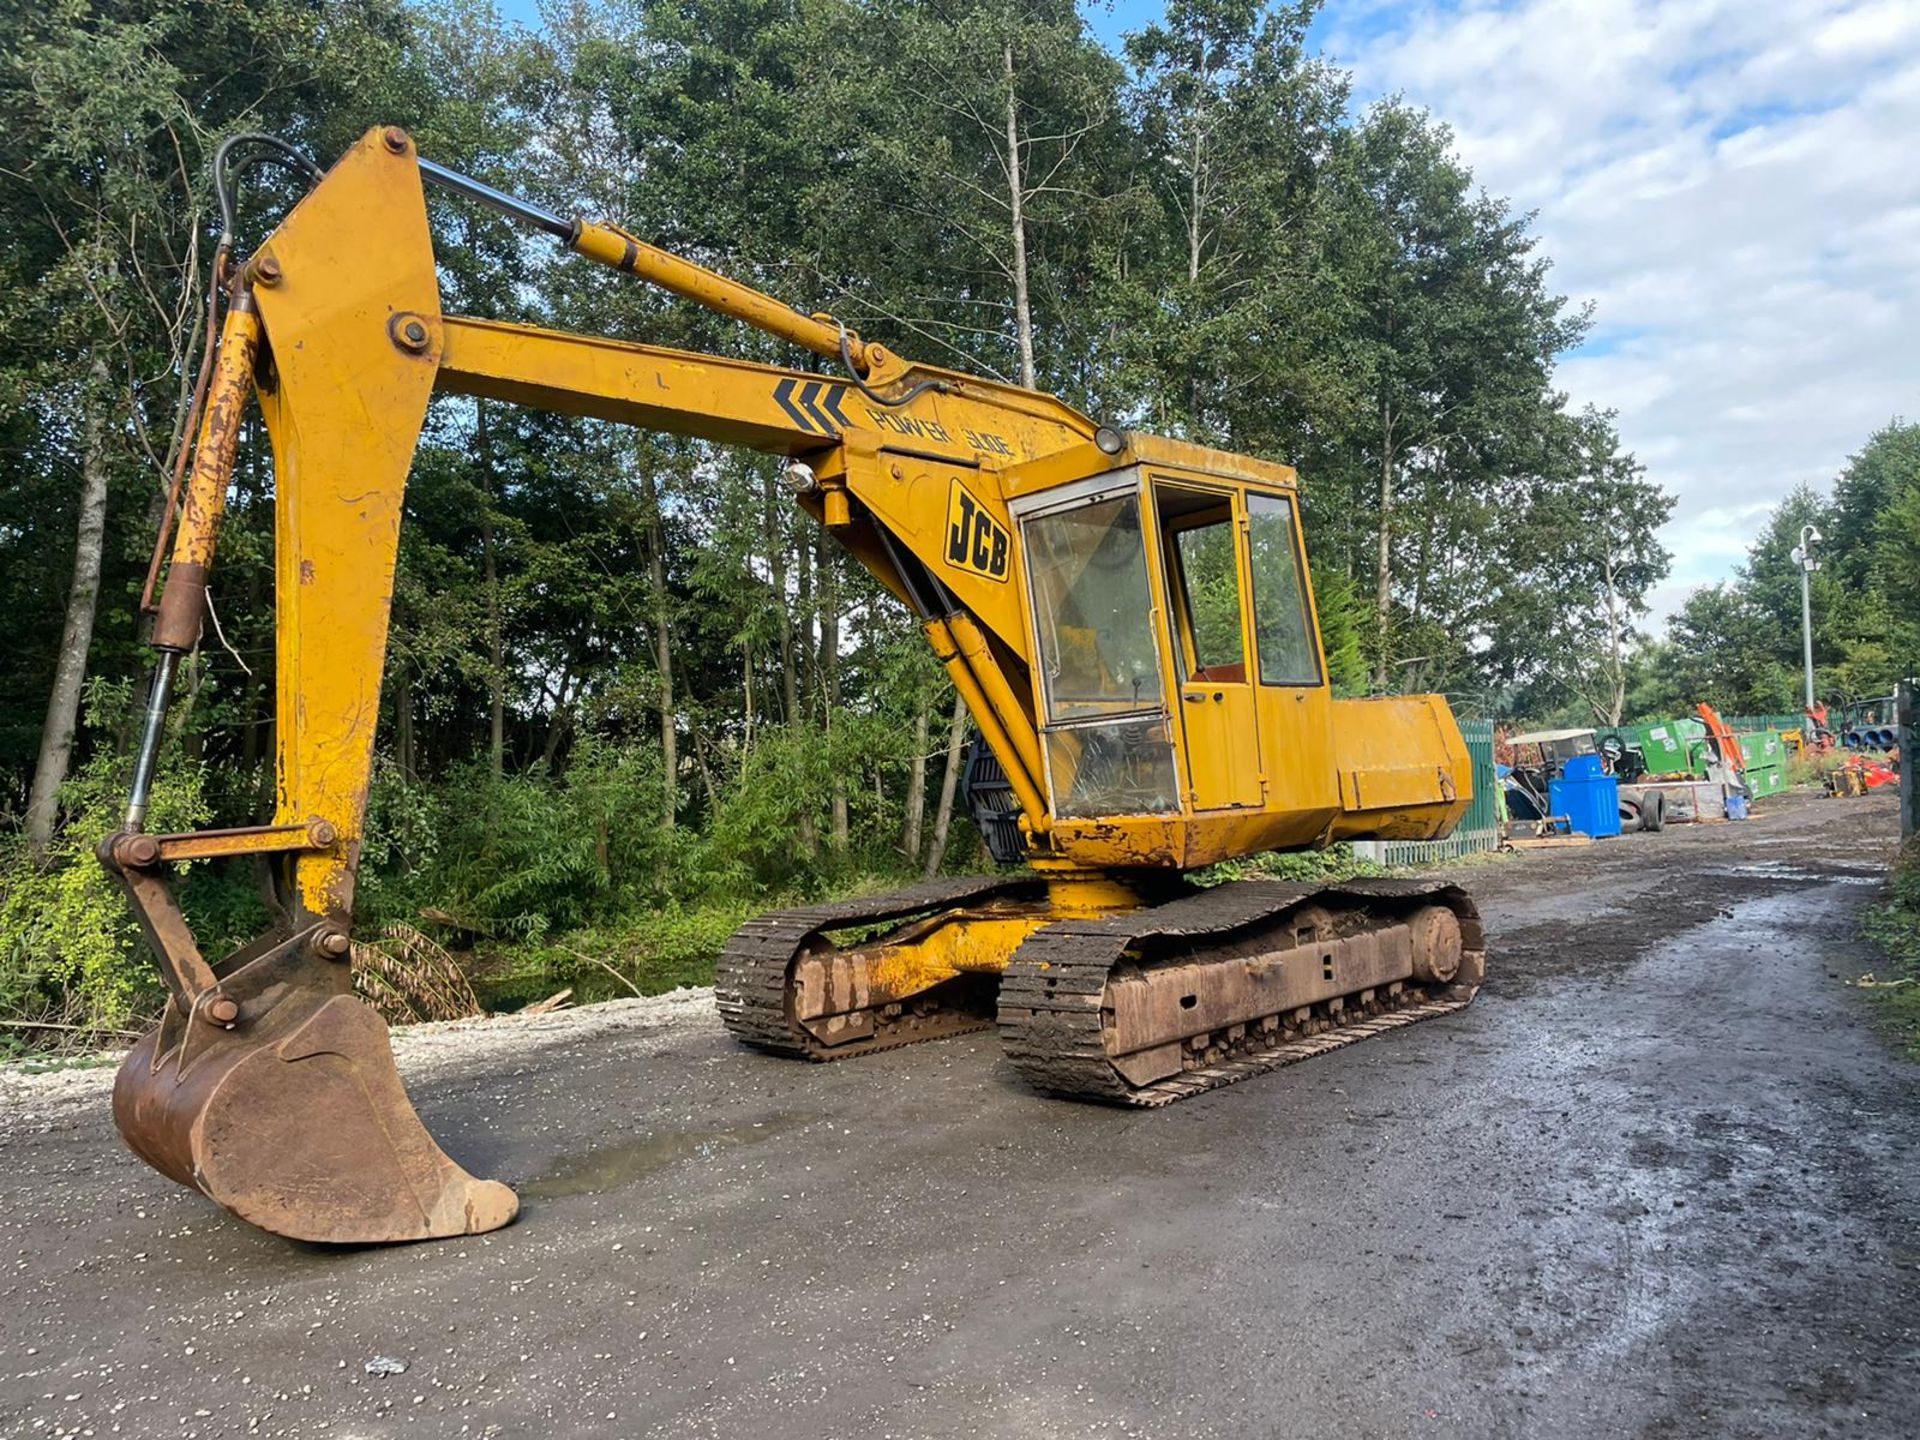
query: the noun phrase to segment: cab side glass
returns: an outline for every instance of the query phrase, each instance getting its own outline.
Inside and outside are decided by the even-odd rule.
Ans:
[[[1252,494],[1248,496],[1249,534],[1257,656],[1261,682],[1272,685],[1317,686],[1320,682],[1319,664],[1305,599],[1305,580],[1297,546],[1293,504],[1287,497]]]
[[[1173,531],[1170,536],[1174,557],[1175,604],[1183,610],[1185,623],[1181,628],[1181,648],[1188,680],[1244,680],[1239,584],[1231,512],[1223,503],[1199,522]]]

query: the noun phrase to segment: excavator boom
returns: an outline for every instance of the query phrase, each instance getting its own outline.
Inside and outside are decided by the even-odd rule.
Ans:
[[[468,394],[783,455],[794,498],[913,611],[983,736],[972,800],[995,856],[1028,865],[1028,879],[975,882],[749,924],[722,958],[718,1003],[735,1033],[766,1050],[830,1059],[991,1023],[996,985],[1010,1046],[1036,1085],[1084,1097],[1164,1104],[1229,1055],[1249,1074],[1357,1015],[1416,1018],[1466,1002],[1478,980],[1480,940],[1470,901],[1446,888],[1270,894],[1202,904],[1179,875],[1226,858],[1363,834],[1424,839],[1450,829],[1471,796],[1460,731],[1439,696],[1336,701],[1325,677],[1290,468],[1101,425],[1051,396],[905,360],[882,346],[606,225],[559,217],[419,158],[404,131],[370,130],[235,274],[154,636],[159,658],[126,826],[99,851],[148,933],[170,993],[165,1016],[128,1059],[116,1084],[115,1117],[136,1153],[255,1224],[301,1239],[370,1242],[476,1233],[513,1218],[513,1192],[461,1170],[425,1132],[401,1088],[382,1021],[350,991],[351,922],[407,473],[434,394]],[[142,827],[174,664],[197,644],[243,412],[256,398],[272,442],[276,492],[277,804],[270,824],[222,832],[151,836]],[[430,183],[516,216],[574,251],[813,352],[825,369],[799,369],[443,313],[423,187]],[[170,864],[231,854],[271,857],[289,899],[284,926],[218,963],[203,958],[167,883]],[[1213,932],[1243,963],[1223,969],[1199,952]]]

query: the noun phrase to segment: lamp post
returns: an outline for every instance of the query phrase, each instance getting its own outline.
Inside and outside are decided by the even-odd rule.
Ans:
[[[1812,546],[1824,538],[1813,524],[1802,526],[1799,546],[1792,550],[1791,557],[1800,567],[1803,629],[1803,646],[1805,681],[1805,704],[1810,714],[1815,704],[1814,677],[1811,620],[1810,575],[1820,568],[1812,553]]]

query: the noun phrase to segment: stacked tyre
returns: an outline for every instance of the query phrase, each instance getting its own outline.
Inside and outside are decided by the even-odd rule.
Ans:
[[[1665,796],[1660,790],[1648,790],[1633,798],[1623,797],[1619,804],[1622,834],[1640,832],[1657,833],[1665,827]]]

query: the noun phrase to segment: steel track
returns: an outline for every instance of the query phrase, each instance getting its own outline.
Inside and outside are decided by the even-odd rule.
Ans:
[[[1398,996],[1378,995],[1368,1004],[1317,1005],[1306,1027],[1282,1027],[1275,1042],[1263,1042],[1254,1026],[1234,1040],[1221,1031],[1206,1042],[1180,1074],[1137,1088],[1115,1071],[1105,1047],[1104,1020],[1106,986],[1117,965],[1142,953],[1189,962],[1217,942],[1248,938],[1304,904],[1329,904],[1398,914],[1420,903],[1448,905],[1461,919],[1463,950],[1476,978],[1484,961],[1484,938],[1472,900],[1455,886],[1416,880],[1377,880],[1322,887],[1253,881],[1230,883],[1148,910],[1102,920],[1061,922],[1036,933],[1020,949],[1000,983],[999,1026],[1007,1055],[1028,1082],[1051,1094],[1121,1105],[1157,1107],[1289,1065],[1389,1030],[1465,1008],[1479,983],[1429,987],[1408,982]]]
[[[793,964],[812,943],[832,931],[906,921],[932,912],[999,899],[1044,895],[1043,885],[1029,878],[968,877],[927,883],[887,894],[771,913],[747,922],[729,941],[718,960],[715,985],[717,1006],[728,1029],[743,1042],[773,1053],[819,1061],[830,1061],[993,1027],[994,1017],[924,999],[914,1013],[894,1021],[878,1020],[879,1030],[872,1038],[833,1047],[824,1046],[791,1018],[788,991]]]
[[[1008,1058],[1028,1082],[1051,1094],[1104,1103],[1157,1107],[1316,1056],[1396,1028],[1463,1009],[1477,992],[1485,941],[1472,900],[1459,888],[1438,882],[1387,879],[1324,887],[1248,880],[1219,886],[1157,906],[1105,919],[1061,921],[1038,931],[1023,944],[1000,981],[997,1023]],[[1446,904],[1459,916],[1471,983],[1427,987],[1409,981],[1396,996],[1379,992],[1363,1006],[1350,997],[1317,1005],[1305,1026],[1285,1025],[1268,1041],[1251,1025],[1205,1038],[1181,1074],[1134,1087],[1113,1068],[1104,1036],[1105,989],[1117,966],[1148,956],[1190,962],[1218,943],[1249,939],[1305,904],[1378,911],[1388,920],[1421,904]],[[971,876],[923,884],[894,893],[762,915],[741,927],[723,950],[715,977],[717,1006],[728,1029],[744,1042],[772,1053],[825,1062],[993,1027],[996,1019],[925,996],[862,1040],[828,1048],[790,1018],[789,993],[793,965],[810,946],[837,931],[909,921],[937,911],[1003,899],[1038,899],[1045,893],[1039,881]]]

